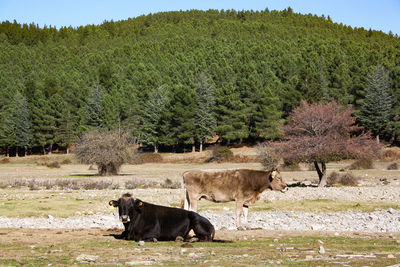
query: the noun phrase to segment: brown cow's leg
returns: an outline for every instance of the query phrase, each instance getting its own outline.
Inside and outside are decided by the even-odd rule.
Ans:
[[[196,212],[197,211],[197,207],[198,197],[194,195],[190,195],[189,193],[189,210]]]
[[[243,205],[243,210],[245,222],[245,226],[247,230],[251,229],[251,228],[248,222],[248,207],[247,205]]]
[[[239,230],[244,230],[244,228],[242,226],[241,221],[241,217],[243,210],[243,202],[236,201],[236,212],[237,228]]]

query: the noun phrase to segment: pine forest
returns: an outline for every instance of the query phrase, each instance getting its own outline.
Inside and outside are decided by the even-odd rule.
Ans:
[[[172,151],[177,152],[199,150],[212,139],[225,144],[254,143],[266,140],[276,140],[283,136],[282,126],[287,122],[289,113],[304,100],[310,103],[326,103],[334,100],[340,104],[353,107],[359,124],[378,138],[396,143],[400,129],[400,39],[397,35],[361,28],[356,28],[333,22],[330,17],[298,14],[288,8],[282,11],[195,10],[157,13],[121,21],[105,21],[100,25],[56,28],[49,26],[42,27],[6,21],[0,24],[0,146],[2,154],[11,156],[35,153],[50,153],[56,149],[65,153],[86,132],[97,129],[128,131],[137,143],[151,151]]]

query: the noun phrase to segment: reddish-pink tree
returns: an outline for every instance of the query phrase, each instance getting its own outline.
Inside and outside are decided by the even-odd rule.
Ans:
[[[376,143],[371,138],[370,133],[364,133],[362,127],[354,125],[356,118],[352,116],[353,112],[351,107],[346,108],[333,101],[327,104],[316,103],[312,104],[302,101],[299,107],[295,108],[290,115],[290,119],[289,124],[285,126],[285,135],[283,141],[274,145],[275,152],[283,158],[285,162],[293,163],[304,162],[313,163],[319,176],[319,186],[326,186],[326,162],[349,158],[373,158],[379,149]]]

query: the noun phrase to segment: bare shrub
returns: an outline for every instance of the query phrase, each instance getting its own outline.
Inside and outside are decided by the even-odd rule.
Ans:
[[[105,176],[112,175],[117,175],[122,164],[129,162],[134,158],[135,151],[131,136],[127,132],[109,131],[99,131],[95,130],[85,134],[83,137],[78,140],[75,151],[77,157],[82,163],[89,164],[94,164],[98,166],[99,175]]]
[[[387,170],[398,170],[398,165],[395,161],[394,163],[389,164],[387,168]]]
[[[142,153],[140,154],[139,155],[139,159],[137,159],[138,162],[143,163],[159,163],[163,162],[162,156],[160,154],[156,153]]]
[[[125,188],[127,189],[144,188],[148,188],[153,186],[157,186],[157,183],[153,181],[144,180],[144,179],[133,178],[133,179],[126,181],[125,182]]]
[[[163,183],[162,182],[161,187],[171,189],[176,189],[181,188],[181,183],[177,181],[175,182],[174,182],[168,178],[166,179],[165,179]]]
[[[330,186],[334,185],[353,186],[357,186],[358,184],[359,177],[356,176],[351,173],[348,173],[340,174],[336,172],[332,172],[327,178],[327,185]]]
[[[372,169],[373,167],[373,163],[372,159],[368,158],[362,158],[357,160],[350,165],[348,167],[349,170],[357,170],[368,169]]]
[[[301,169],[299,163],[295,162],[284,162],[280,167],[281,170],[284,171],[300,171]]]
[[[31,190],[39,190],[39,186],[35,179],[30,179],[32,180],[29,180],[27,185],[30,191]]]
[[[48,163],[45,165],[49,168],[60,168],[61,166],[61,164],[57,161],[53,161]]]
[[[264,168],[269,170],[270,169],[275,168],[278,166],[280,158],[277,155],[274,150],[274,149],[269,142],[267,142],[257,145],[256,150],[259,159]]]
[[[387,161],[389,161],[400,160],[400,153],[393,149],[387,149],[389,150],[385,150],[383,154],[383,159]]]
[[[226,162],[233,158],[233,153],[228,147],[224,146],[217,145],[213,147],[212,152],[212,161],[221,162]]]
[[[350,186],[357,186],[358,184],[359,177],[356,176],[350,173],[346,173],[342,175],[339,182],[341,185]]]
[[[4,158],[0,160],[0,164],[6,164],[11,162],[12,161],[8,158]]]
[[[72,162],[72,160],[68,158],[66,159],[65,159],[60,163],[65,164],[71,164]]]
[[[108,181],[101,180],[97,181],[92,181],[84,182],[82,185],[82,187],[86,190],[92,190],[94,189],[101,190],[109,188],[111,188],[112,184],[112,182]]]

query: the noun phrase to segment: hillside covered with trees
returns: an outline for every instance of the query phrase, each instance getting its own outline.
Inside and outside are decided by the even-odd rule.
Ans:
[[[329,17],[297,14],[289,8],[281,12],[275,11],[195,10],[152,14],[117,22],[109,21],[97,26],[65,27],[58,29],[5,21],[0,24],[0,146],[4,154],[28,151],[47,153],[56,147],[66,149],[82,134],[92,129],[126,129],[142,144],[150,147],[179,151],[203,144],[209,138],[217,135],[222,143],[250,142],[281,137],[283,124],[289,114],[303,99],[309,102],[328,102],[334,98],[339,104],[352,105],[359,117],[359,123],[378,136],[389,139],[400,133],[400,37],[380,32],[333,23]],[[374,103],[381,103],[385,108],[380,117],[373,114]],[[373,93],[376,87],[385,92]]]

